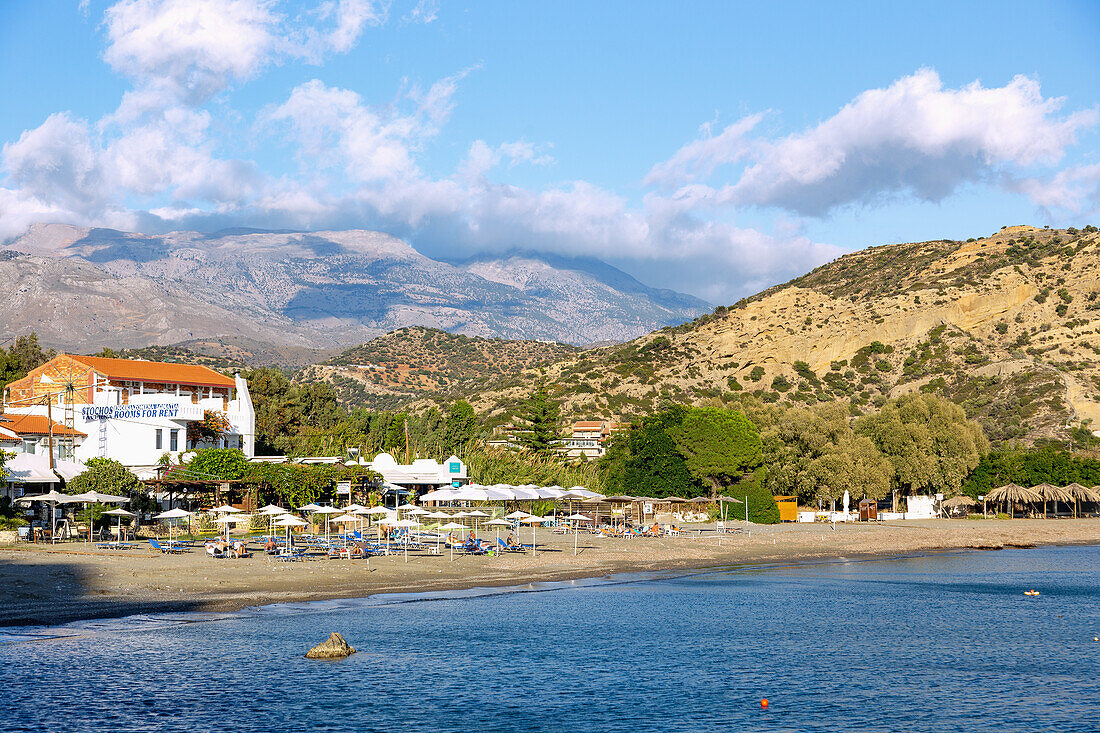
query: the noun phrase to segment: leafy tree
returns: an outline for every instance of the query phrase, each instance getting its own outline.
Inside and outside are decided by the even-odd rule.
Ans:
[[[227,481],[240,480],[250,465],[243,452],[237,449],[225,448],[212,448],[197,451],[191,461],[186,464],[186,471],[193,474],[212,477]]]
[[[463,450],[467,444],[477,436],[478,432],[477,418],[473,408],[466,400],[457,400],[449,410],[443,427],[444,435],[444,448],[443,453],[452,454],[457,454]]]
[[[645,495],[660,498],[675,496],[688,498],[701,495],[706,492],[689,471],[686,460],[670,434],[682,421],[687,408],[678,405],[642,419],[628,430],[613,436],[599,464],[607,493]]]
[[[131,494],[144,491],[144,487],[140,480],[122,464],[112,459],[104,458],[93,458],[86,461],[87,470],[73,478],[66,486],[66,492],[71,493],[83,493],[94,490],[102,493],[120,496],[127,496]]]
[[[962,492],[974,498],[987,493],[992,489],[1009,483],[1030,486],[1045,482],[1060,486],[1075,482],[1087,486],[1100,485],[1100,461],[1095,458],[1075,455],[1054,445],[1046,445],[1036,449],[1014,448],[992,452],[984,456],[963,485]]]
[[[667,431],[686,460],[687,468],[696,479],[710,485],[712,496],[716,495],[720,489],[744,474],[745,470],[754,466],[760,461],[761,441],[755,425],[740,412],[716,407],[688,408],[679,423]]]
[[[560,443],[559,427],[560,419],[560,407],[551,397],[546,379],[542,377],[537,382],[533,393],[521,406],[516,415],[519,442],[530,450],[541,453],[547,453]]]
[[[767,470],[761,466],[731,489],[731,494],[736,498],[747,500],[747,504],[749,521],[760,524],[775,524],[780,522],[779,510],[773,495],[765,486]],[[745,505],[734,505],[734,512],[740,518],[744,517]]]
[[[937,396],[925,394],[910,394],[884,404],[880,412],[860,418],[855,425],[856,432],[869,438],[890,459],[895,471],[894,488],[912,493],[929,493],[942,492],[950,495],[960,492],[963,483],[988,449],[988,443],[979,424],[968,419],[961,407]]]
[[[43,350],[39,344],[37,334],[33,332],[31,334],[17,337],[15,343],[6,350],[0,348],[0,387],[24,377],[32,370],[49,361],[56,353],[52,350]]]

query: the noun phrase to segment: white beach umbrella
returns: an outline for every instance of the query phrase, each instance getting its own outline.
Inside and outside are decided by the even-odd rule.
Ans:
[[[536,489],[540,499],[560,499],[565,492],[565,490],[558,486],[553,486],[551,487],[545,487]]]
[[[450,501],[457,490],[452,488],[444,488],[431,491],[419,497],[421,501],[431,501],[435,502]]]
[[[567,517],[567,519],[573,521],[573,529],[575,541],[574,544],[574,554],[576,557],[578,550],[578,539],[579,533],[577,530],[577,521],[591,521],[591,518],[581,514],[574,514]]]
[[[485,489],[489,501],[504,501],[515,500],[516,496],[511,487],[499,487],[493,486]]]
[[[218,507],[214,508],[212,511],[216,513],[225,513],[230,514],[242,512],[243,510],[233,507],[229,505],[225,505]]]
[[[313,514],[329,515],[332,514],[340,514],[343,510],[330,506],[318,506],[313,512]],[[329,536],[328,527],[328,523],[326,520],[325,525],[325,537],[327,542]]]
[[[309,504],[299,507],[298,511],[309,513],[313,513],[314,512],[321,507],[318,505],[313,503],[309,503]]]
[[[183,508],[177,508],[175,509],[171,509],[156,515],[152,518],[157,519],[164,519],[173,520],[192,517],[192,513],[182,509]],[[173,540],[173,536],[172,531],[175,525],[175,521],[169,522],[170,534],[169,541]]]
[[[371,515],[388,514],[392,514],[393,510],[387,507],[377,506],[366,510],[365,513]]]
[[[286,514],[275,521],[275,525],[285,527],[286,529],[286,545],[287,551],[289,551],[290,545],[290,528],[297,526],[307,526],[309,523],[301,519],[290,514]]]
[[[505,519],[516,520],[520,520],[534,515],[521,511],[517,510],[505,516]]]
[[[520,523],[528,523],[532,525],[532,555],[536,555],[535,530],[536,526],[545,522],[547,518],[533,515],[529,515],[524,518],[520,519]]]
[[[512,492],[517,500],[536,500],[541,498],[537,487],[533,488],[521,487],[513,487]]]
[[[492,519],[487,522],[487,526],[494,526],[496,529],[496,538],[499,544],[499,534],[501,526],[506,526],[510,527],[511,523],[504,519]]]
[[[71,495],[64,494],[52,489],[45,494],[29,495],[15,500],[18,502],[23,502],[42,501],[50,504],[51,508],[51,543],[55,542],[56,530],[56,505],[59,503],[71,503],[73,500]]]
[[[406,512],[408,516],[424,516],[429,514],[428,511],[419,507],[413,509]]]
[[[106,511],[105,510],[104,515],[118,516],[118,532],[117,534],[118,540],[120,543],[122,538],[121,525],[122,517],[133,517],[138,516],[134,513],[120,508],[110,510]]]
[[[126,497],[106,494],[93,490],[84,493],[73,495],[69,498],[68,502],[80,502],[93,505],[100,503],[129,503],[130,499]],[[92,510],[90,509],[88,515],[89,523],[88,541],[90,544],[93,527]]]
[[[273,527],[272,523],[275,516],[277,516],[288,513],[288,510],[278,506],[269,504],[256,512],[261,515],[265,515],[269,517],[269,532],[273,532]]]
[[[438,530],[447,530],[448,532],[452,531],[456,529],[463,530],[465,529],[464,525],[459,524],[454,522],[450,522],[450,523],[440,526]],[[453,561],[453,543],[451,543],[450,550],[450,560]]]
[[[420,523],[413,519],[405,519],[394,522],[392,526],[396,528],[410,529],[421,527]],[[404,544],[404,560],[407,564],[409,538],[406,534]]]
[[[347,512],[353,512],[362,509],[367,508],[356,503],[352,503],[343,508]]]
[[[229,539],[229,524],[238,524],[251,521],[251,515],[240,513],[236,514],[229,514],[215,519],[215,524],[222,524],[225,528],[226,543],[228,543]]]

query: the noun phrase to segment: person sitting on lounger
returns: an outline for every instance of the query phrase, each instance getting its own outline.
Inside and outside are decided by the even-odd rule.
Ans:
[[[353,557],[361,558],[365,556],[366,552],[365,548],[362,543],[356,543],[352,545],[351,553]]]
[[[509,548],[522,549],[522,544],[518,543],[514,534],[510,534],[507,538],[506,543]]]
[[[264,546],[264,550],[266,554],[274,554],[277,550],[277,544],[274,538],[269,538]]]

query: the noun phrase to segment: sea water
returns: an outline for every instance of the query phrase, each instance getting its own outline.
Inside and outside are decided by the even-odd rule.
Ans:
[[[1057,547],[721,570],[687,574],[661,574],[426,595],[402,594],[352,601],[272,606],[233,614],[130,618],[47,629],[9,629],[0,639],[0,730],[11,731],[591,731],[1098,731],[1100,723],[1100,547]],[[316,662],[301,655],[336,630],[360,651],[342,662]]]

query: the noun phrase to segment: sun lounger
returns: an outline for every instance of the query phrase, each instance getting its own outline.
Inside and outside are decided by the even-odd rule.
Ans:
[[[520,544],[521,545],[510,546],[503,540],[497,538],[497,542],[498,546],[502,552],[525,552],[529,546]]]
[[[148,539],[149,542],[152,548],[157,550],[164,554],[171,554],[182,553],[184,549],[175,545],[167,544],[163,545],[154,539]]]

